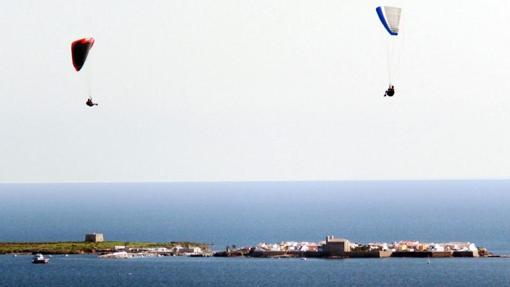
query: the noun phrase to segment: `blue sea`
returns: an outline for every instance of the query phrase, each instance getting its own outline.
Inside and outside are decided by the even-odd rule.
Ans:
[[[140,241],[195,241],[208,243],[217,251],[232,243],[241,246],[286,240],[305,241],[320,241],[327,235],[344,237],[356,242],[418,240],[427,242],[470,241],[499,254],[510,254],[510,181],[417,181],[305,182],[131,183],[64,184],[0,184],[0,241],[81,241],[87,232],[103,232],[107,240]],[[146,258],[127,260],[100,260],[93,256],[52,257],[51,264],[40,266],[30,264],[30,256],[0,256],[0,286],[43,286],[321,286],[325,285],[364,286],[510,286],[510,259],[498,258],[464,259],[433,259],[430,265],[423,259],[362,259],[332,260],[189,258]]]

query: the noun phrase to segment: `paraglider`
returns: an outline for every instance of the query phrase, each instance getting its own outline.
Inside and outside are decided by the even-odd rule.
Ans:
[[[93,46],[95,41],[94,38],[83,38],[72,42],[71,46],[72,62],[74,67],[77,72],[81,71],[87,59],[90,50]],[[85,104],[90,107],[97,106],[98,104],[93,102],[92,99],[90,89],[90,83],[87,83],[88,87],[88,99]]]
[[[88,98],[86,102],[86,105],[90,107],[97,106],[98,104],[99,103],[94,103],[92,100],[92,98]]]
[[[384,96],[388,96],[391,97],[395,94],[395,90],[393,85],[390,85],[388,89],[386,91]]]
[[[376,8],[377,14],[381,23],[389,35],[388,41],[389,43],[387,60],[388,64],[388,72],[389,86],[384,95],[385,97],[387,96],[392,97],[395,93],[395,89],[393,83],[394,70],[398,64],[395,60],[395,56],[394,45],[398,35],[399,35],[400,26],[401,8],[385,6],[381,6]]]

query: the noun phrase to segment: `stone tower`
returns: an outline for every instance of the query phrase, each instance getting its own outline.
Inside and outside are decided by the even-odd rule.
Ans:
[[[96,243],[105,241],[104,240],[104,237],[102,233],[93,233],[89,234],[86,234],[85,237],[85,242],[92,242]]]

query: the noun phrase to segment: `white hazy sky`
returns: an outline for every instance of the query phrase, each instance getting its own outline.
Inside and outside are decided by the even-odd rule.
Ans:
[[[510,0],[460,1],[393,1],[385,2],[358,0],[179,0],[152,1],[58,0],[35,1],[17,0],[0,3],[0,98],[0,181],[138,181],[161,180],[263,180],[501,178],[510,176],[510,136],[507,129],[510,123]],[[396,80],[397,96],[390,99],[381,97],[387,84],[385,35],[374,10],[377,5],[395,5],[403,7],[401,62]],[[73,72],[69,53],[71,40],[91,35],[97,40],[83,71],[89,70],[92,80],[93,96],[101,105],[92,109],[83,105],[87,96],[85,76]]]

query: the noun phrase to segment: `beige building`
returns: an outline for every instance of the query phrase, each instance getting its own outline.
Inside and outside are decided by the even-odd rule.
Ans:
[[[323,246],[323,252],[328,256],[343,256],[347,255],[347,253],[351,251],[350,244],[350,242],[346,239],[340,238],[336,238],[333,236],[328,236],[327,235],[325,244]]]
[[[85,242],[92,242],[96,243],[105,241],[104,240],[104,237],[102,233],[93,233],[89,234],[86,234],[85,237]]]

